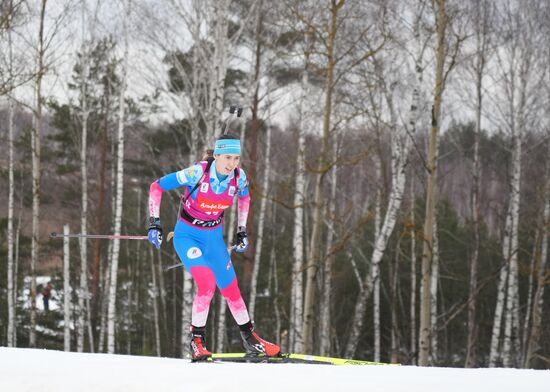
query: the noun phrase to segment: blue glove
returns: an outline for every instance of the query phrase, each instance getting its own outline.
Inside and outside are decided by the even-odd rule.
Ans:
[[[245,227],[239,226],[234,244],[234,250],[239,253],[243,253],[247,250],[249,242],[247,236],[246,229]]]
[[[153,244],[159,250],[162,243],[162,228],[160,222],[160,218],[156,217],[150,217],[149,220],[150,221],[150,225],[148,229],[148,238],[149,242]]]

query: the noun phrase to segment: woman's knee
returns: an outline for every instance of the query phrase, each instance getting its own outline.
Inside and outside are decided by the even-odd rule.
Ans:
[[[238,282],[236,277],[234,277],[230,284],[223,288],[220,288],[220,291],[224,297],[225,298],[229,301],[233,301],[237,300],[241,298],[241,294],[240,290],[238,286]]]
[[[195,266],[190,269],[191,274],[194,280],[197,287],[197,295],[200,296],[212,297],[214,295],[216,287],[216,280],[214,274],[211,269],[205,266]]]

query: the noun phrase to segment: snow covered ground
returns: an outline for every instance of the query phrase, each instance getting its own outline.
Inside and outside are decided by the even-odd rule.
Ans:
[[[193,363],[186,360],[103,354],[84,354],[35,349],[21,349],[0,347],[0,392],[32,391],[49,392],[94,392],[123,391],[134,392],[207,391],[218,392],[237,391],[241,392],[254,391],[314,391],[425,392],[550,392],[550,370],[484,369],[429,368],[406,366],[345,366],[286,364]]]

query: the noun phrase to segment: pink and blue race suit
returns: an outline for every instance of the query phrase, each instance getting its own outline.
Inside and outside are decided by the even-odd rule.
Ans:
[[[234,197],[238,197],[238,226],[246,226],[250,200],[248,185],[245,173],[241,168],[231,172],[228,176],[218,176],[214,162],[206,174],[207,162],[203,161],[188,168],[167,175],[151,184],[149,196],[149,216],[158,217],[163,192],[182,186],[186,187],[180,212],[174,231],[174,248],[185,267],[192,275],[197,287],[192,310],[192,325],[196,327],[205,327],[211,300],[217,286],[226,300],[234,318],[239,325],[246,324],[250,319],[239,289],[235,272],[222,233],[223,211],[232,205]]]

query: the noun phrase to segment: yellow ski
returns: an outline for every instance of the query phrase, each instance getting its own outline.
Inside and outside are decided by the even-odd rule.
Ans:
[[[245,353],[213,353],[211,358],[209,361],[245,362],[260,363],[294,363],[317,364],[340,365],[400,365],[397,364],[349,359],[320,356],[301,354],[290,354],[286,353],[273,357],[268,357],[264,355],[249,355]]]

